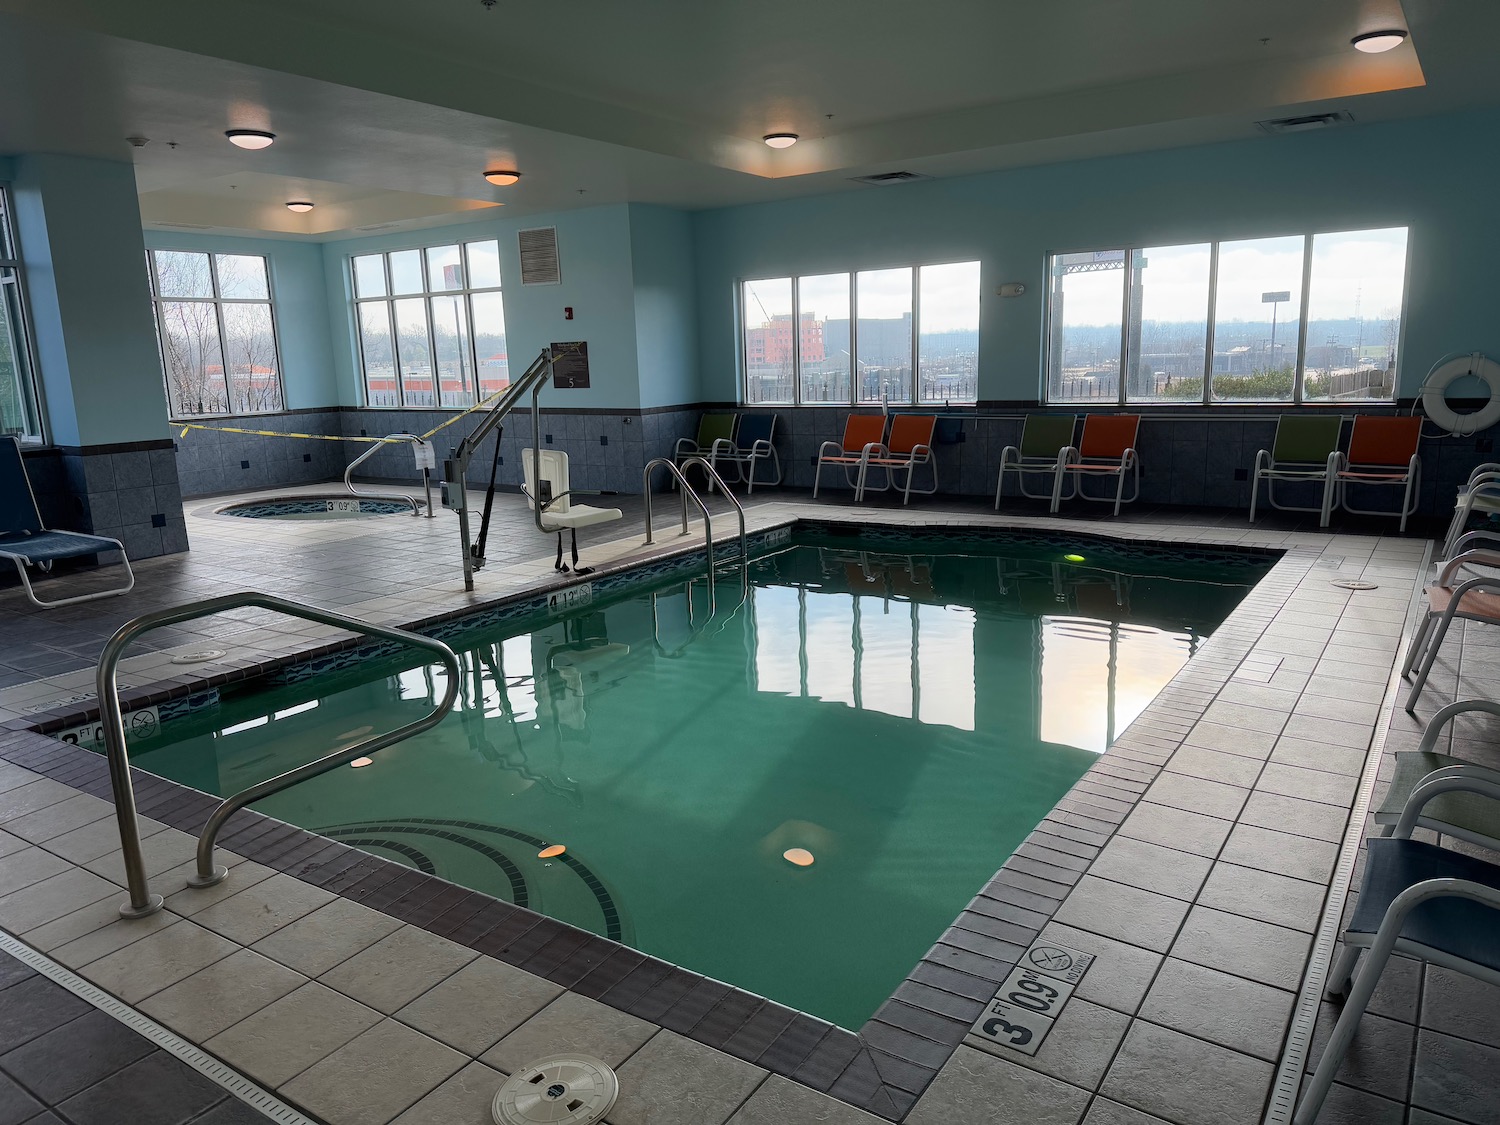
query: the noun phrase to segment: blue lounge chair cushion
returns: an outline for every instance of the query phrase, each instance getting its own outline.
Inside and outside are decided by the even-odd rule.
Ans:
[[[79,533],[52,531],[43,531],[38,534],[26,536],[0,536],[0,557],[18,556],[28,565],[55,560],[80,557],[106,551],[117,551],[122,549],[117,540]]]
[[[1445,878],[1461,879],[1500,889],[1500,866],[1457,852],[1419,841],[1394,838],[1376,838],[1366,841],[1369,851],[1364,879],[1348,931],[1374,935],[1393,899],[1408,887],[1430,879]],[[1454,897],[1443,897],[1420,904],[1407,917],[1401,937],[1500,971],[1500,912],[1472,900]]]

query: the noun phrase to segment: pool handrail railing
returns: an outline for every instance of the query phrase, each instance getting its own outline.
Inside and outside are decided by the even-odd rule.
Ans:
[[[105,643],[96,672],[97,695],[121,843],[121,852],[129,898],[119,911],[126,918],[145,917],[162,909],[162,896],[151,893],[145,871],[116,674],[121,654],[136,637],[150,630],[239,608],[259,608],[373,637],[405,644],[434,653],[447,672],[447,686],[439,703],[423,717],[388,732],[348,744],[330,754],[263,781],[223,800],[206,821],[196,849],[197,873],[187,881],[191,887],[208,887],[223,881],[229,869],[213,864],[214,843],[222,826],[239,809],[266,796],[407,739],[437,725],[451,710],[459,687],[460,671],[457,657],[445,643],[404,629],[377,625],[339,613],[255,591],[241,591],[152,612],[124,623]]]

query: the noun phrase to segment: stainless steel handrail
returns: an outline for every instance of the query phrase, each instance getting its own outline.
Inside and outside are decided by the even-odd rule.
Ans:
[[[736,509],[738,520],[742,567],[748,567],[748,545],[745,512],[741,503],[730,490],[712,463],[702,456],[693,455],[684,459],[682,463],[684,467],[696,464],[702,467],[712,481]]]
[[[351,494],[360,497],[406,503],[411,505],[413,516],[419,516],[421,512],[421,503],[414,498],[403,494],[360,491],[352,482],[352,474],[356,468],[383,448],[385,442],[370,445],[369,449],[353,460],[347,467],[343,478],[345,487]],[[431,498],[430,474],[424,471],[423,476],[428,519],[434,516]],[[399,432],[386,435],[386,441],[399,440],[410,442],[422,442],[421,436],[411,433]]]
[[[651,474],[658,465],[666,467],[679,484],[682,497],[682,534],[688,534],[688,500],[690,496],[704,515],[707,561],[711,573],[714,565],[714,547],[712,529],[712,515],[705,501],[686,479],[683,469],[692,464],[701,465],[712,481],[717,484],[736,509],[739,526],[742,565],[747,565],[748,559],[746,522],[743,506],[729,490],[722,478],[708,461],[699,455],[683,459],[680,465],[669,458],[661,457],[648,462],[643,471],[643,493],[645,512],[645,544],[653,544]]]
[[[237,810],[256,800],[434,727],[451,709],[459,687],[460,673],[457,658],[444,643],[406,630],[375,625],[349,616],[253,591],[242,591],[145,614],[122,625],[105,643],[97,669],[97,692],[130,901],[120,907],[120,913],[127,918],[145,917],[162,908],[162,897],[151,893],[145,872],[116,678],[117,666],[124,650],[140,633],[233,609],[254,607],[405,644],[435,653],[448,673],[446,690],[439,704],[424,717],[385,734],[360,741],[226,798],[208,819],[197,845],[197,874],[188,881],[190,886],[201,887],[217,884],[227,875],[227,868],[213,865],[214,841],[224,822]]]

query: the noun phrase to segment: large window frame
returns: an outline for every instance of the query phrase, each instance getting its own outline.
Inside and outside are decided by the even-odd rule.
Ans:
[[[742,278],[736,285],[736,320],[741,401],[744,405],[800,407],[867,407],[882,404],[879,388],[890,382],[883,375],[875,392],[862,394],[859,290],[861,276],[906,271],[910,277],[910,338],[906,364],[904,396],[887,398],[890,406],[971,406],[977,404],[983,283],[983,262],[976,259],[944,259],[935,261],[851,269],[808,270],[791,276]],[[972,266],[976,274],[975,311],[975,345],[971,378],[974,394],[960,397],[924,393],[924,371],[922,316],[923,270]],[[819,323],[807,320],[817,310],[802,311],[802,283],[806,280],[823,281],[845,275],[848,281],[848,398],[806,398],[803,349],[810,325]],[[754,397],[751,390],[750,331],[756,327],[746,310],[753,285],[778,285],[784,282],[790,286],[791,309],[788,333],[790,346],[789,395],[781,397]],[[765,314],[771,318],[758,327],[770,333],[780,314]]]
[[[1041,399],[1043,405],[1121,407],[1129,406],[1180,407],[1279,405],[1341,408],[1352,404],[1393,404],[1396,400],[1409,292],[1411,242],[1409,225],[1388,227],[1306,232],[1207,241],[1168,247],[1120,246],[1049,253],[1045,264],[1048,287],[1042,346]],[[1396,340],[1391,346],[1389,394],[1361,397],[1307,396],[1309,312],[1314,298],[1315,243],[1318,238],[1403,231],[1404,243]],[[1298,237],[1302,240],[1291,397],[1215,397],[1214,378],[1234,373],[1216,371],[1221,247],[1268,241]],[[1205,245],[1209,252],[1201,396],[1192,397],[1164,397],[1157,391],[1142,395],[1131,395],[1128,369],[1132,358],[1132,333],[1139,328],[1141,289],[1136,276],[1149,249],[1188,249]],[[1059,332],[1067,330],[1058,321],[1057,311],[1062,279],[1069,272],[1114,268],[1123,270],[1117,388],[1114,397],[1054,395],[1055,346]],[[1094,260],[1062,263],[1065,258]]]
[[[226,417],[285,412],[286,398],[276,309],[275,286],[269,258],[265,255],[247,254],[232,250],[205,250],[156,247],[147,250],[147,261],[169,418]],[[211,306],[217,335],[220,375],[223,385],[223,409],[180,410],[173,391],[167,335],[169,331],[163,306],[183,304]],[[225,351],[230,336],[225,316],[225,306],[264,307],[269,324],[275,400],[264,405],[235,408],[231,386],[230,358]],[[176,296],[162,294],[158,254],[201,254],[207,258],[211,296]],[[260,261],[266,284],[266,297],[227,297],[223,295],[219,258],[248,258]],[[246,373],[253,380],[256,371],[251,370]]]
[[[491,244],[495,247],[496,272],[498,277],[499,239],[481,238],[434,244],[424,244],[349,255],[348,262],[354,334],[359,362],[361,396],[366,407],[373,409],[412,409],[439,410],[468,408],[497,392],[484,390],[477,343],[475,297],[496,296],[499,303],[502,338],[505,334],[504,284],[474,285],[471,246]],[[451,300],[461,302],[466,320],[459,338],[459,365],[465,388],[462,402],[445,402],[439,365],[434,301]],[[420,301],[424,308],[426,368],[431,374],[430,402],[421,401],[407,386],[406,363],[395,306],[402,301]],[[391,354],[391,373],[395,402],[377,402],[370,386],[370,360],[366,353],[366,308],[384,306],[384,321]],[[463,285],[452,289],[434,289],[432,253],[457,249]],[[420,291],[396,294],[392,256],[418,252],[422,282]],[[384,280],[383,293],[361,296],[357,261],[379,257]],[[508,345],[505,372],[496,379],[498,390],[509,384]]]
[[[45,440],[44,423],[25,274],[14,227],[14,215],[9,184],[0,183],[0,381],[0,437],[13,433],[27,443]],[[11,369],[8,379],[3,369],[8,358]]]

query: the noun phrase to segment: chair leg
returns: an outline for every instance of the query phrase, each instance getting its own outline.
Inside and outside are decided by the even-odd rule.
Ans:
[[[1416,662],[1423,649],[1424,643],[1430,631],[1436,615],[1429,612],[1420,624],[1416,633],[1413,638],[1401,670],[1402,679],[1409,678]]]
[[[1361,951],[1360,947],[1350,944],[1346,941],[1340,954],[1331,969],[1325,989],[1325,996],[1331,1000],[1346,1000],[1349,994],[1353,976]]]
[[[1453,615],[1451,606],[1449,611],[1445,612],[1439,620],[1423,656],[1420,669],[1405,706],[1406,711],[1413,712],[1417,701],[1424,687],[1440,649]]]
[[[1051,514],[1057,514],[1060,509],[1061,496],[1065,470],[1060,464],[1056,469],[1050,510]]]
[[[1350,995],[1326,1045],[1316,1071],[1307,1084],[1293,1119],[1293,1125],[1314,1125],[1343,1058],[1346,1053],[1390,955],[1390,944],[1377,941],[1369,952],[1364,966],[1355,978]]]
[[[1445,560],[1450,557],[1454,544],[1466,525],[1472,508],[1472,498],[1466,495],[1463,500],[1456,505],[1454,514],[1443,542],[1440,557]]]
[[[1002,497],[1005,467],[1003,464],[999,471],[995,493],[994,506],[994,510],[998,511],[999,509]]]
[[[1117,517],[1120,513],[1123,495],[1123,490],[1125,482],[1125,470],[1122,465],[1118,478],[1117,489],[1117,494],[1114,506],[1113,515]]]
[[[1249,522],[1254,524],[1256,517],[1259,487],[1261,479],[1259,472],[1256,472],[1252,478],[1252,492],[1249,515]]]
[[[815,480],[812,495],[813,500],[817,498],[823,464],[822,458],[819,458],[815,470]]]

